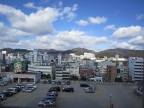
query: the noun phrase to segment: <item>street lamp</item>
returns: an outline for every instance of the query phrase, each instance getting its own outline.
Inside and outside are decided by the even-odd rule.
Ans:
[[[110,108],[112,108],[112,93],[110,96]]]

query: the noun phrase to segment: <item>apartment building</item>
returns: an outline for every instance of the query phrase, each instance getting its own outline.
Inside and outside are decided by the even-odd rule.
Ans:
[[[55,79],[58,80],[66,80],[64,79],[69,80],[70,78],[70,70],[66,68],[62,65],[56,65]]]
[[[115,78],[117,77],[117,67],[115,66],[109,66],[108,64],[107,69],[107,81],[114,82],[115,82]]]
[[[143,80],[144,66],[144,58],[133,57],[129,57],[129,76],[133,77],[132,78],[132,81],[141,82]]]
[[[79,71],[80,77],[83,77],[90,78],[90,77],[92,74],[92,68],[88,66],[79,66]]]

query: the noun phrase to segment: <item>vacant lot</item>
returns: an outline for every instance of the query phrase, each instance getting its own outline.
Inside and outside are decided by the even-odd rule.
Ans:
[[[97,89],[96,89],[95,93],[85,93],[83,88],[79,86],[79,82],[75,83],[75,82],[70,85],[73,87],[74,87],[75,92],[59,92],[59,96],[57,98],[57,104],[56,108],[97,108],[109,108],[110,102],[110,94],[112,94],[112,103],[114,104],[114,108],[142,108],[142,102],[141,98],[136,96],[133,94],[133,90],[134,86],[127,86],[109,85],[97,85]],[[29,107],[33,107],[37,108],[38,107],[37,105],[40,100],[43,99],[46,93],[51,86],[54,86],[50,84],[42,84],[41,83],[37,84],[38,88],[34,92],[30,93],[20,92],[11,97],[6,99],[7,100],[2,101],[2,105],[5,106],[16,106]],[[0,86],[1,91],[9,87],[13,87],[15,85],[14,83],[3,87],[4,86]],[[92,86],[95,84],[89,84]]]

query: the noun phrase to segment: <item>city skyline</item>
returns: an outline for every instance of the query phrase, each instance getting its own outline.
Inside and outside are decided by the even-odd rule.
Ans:
[[[108,49],[119,48],[139,50],[143,50],[144,42],[144,10],[143,6],[144,2],[143,0],[135,1],[137,0],[113,0],[109,1],[105,0],[92,0],[83,2],[82,0],[75,0],[71,1],[63,0],[39,0],[31,1],[33,0],[17,1],[1,0],[0,3],[0,45],[0,49],[8,47],[15,49],[19,48],[22,49],[47,49],[66,50],[79,47],[88,49],[96,51],[96,52]]]

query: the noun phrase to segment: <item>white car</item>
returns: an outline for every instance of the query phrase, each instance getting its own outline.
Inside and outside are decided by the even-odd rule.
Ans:
[[[27,84],[27,87],[32,87],[36,89],[38,87],[34,84]]]
[[[55,101],[49,100],[41,100],[38,104],[38,106],[44,107],[48,107],[51,106],[51,107],[55,105]]]
[[[143,87],[139,87],[136,89],[136,93],[137,93],[142,96],[143,94]]]
[[[22,92],[32,92],[33,90],[28,88],[24,88],[23,87]]]
[[[4,91],[9,92],[16,94],[17,93],[17,89],[15,88],[9,88],[6,90],[3,91],[6,92]]]

